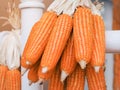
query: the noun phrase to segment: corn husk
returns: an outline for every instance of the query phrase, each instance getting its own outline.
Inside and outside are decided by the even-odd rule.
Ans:
[[[0,33],[0,34],[2,38],[1,42],[2,42],[1,46],[0,47],[1,59],[0,57],[1,63],[2,64],[7,65],[10,70],[12,69],[16,69],[20,67],[20,50],[21,52],[20,45],[21,47],[20,38],[20,12],[16,4],[15,0],[9,0],[8,3],[7,14],[8,12],[8,17],[0,17],[0,19],[4,20],[6,21],[2,24],[2,28],[3,27],[9,24],[13,27],[12,28],[11,31],[5,31]]]

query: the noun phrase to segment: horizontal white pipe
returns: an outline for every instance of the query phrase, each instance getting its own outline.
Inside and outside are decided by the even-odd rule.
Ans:
[[[106,40],[106,53],[120,53],[120,30],[115,30],[117,31],[113,30],[115,31],[111,30],[113,31],[110,30],[107,30],[105,34]],[[22,23],[23,23],[22,26],[23,26],[22,29],[23,31],[22,32],[21,41],[25,43],[26,41],[32,26],[39,18],[37,18],[33,20],[33,18],[30,19],[30,18],[29,17],[25,17],[28,18],[29,18],[29,19],[23,20],[24,18],[22,18]],[[3,34],[2,33],[4,32],[1,32],[0,35],[0,41],[2,41]],[[30,23],[29,20],[34,21]],[[31,11],[32,13],[32,10]],[[26,29],[27,28],[29,29]]]
[[[120,31],[118,30],[114,31],[110,30],[112,31],[106,31],[106,36],[105,34],[106,38],[106,53],[120,53]]]

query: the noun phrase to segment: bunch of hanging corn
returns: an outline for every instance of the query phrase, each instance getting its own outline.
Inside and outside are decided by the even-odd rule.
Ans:
[[[1,43],[3,43],[0,46],[0,90],[21,90],[21,76],[19,68],[20,66],[20,50],[21,52],[20,47],[21,49],[20,44],[20,32],[19,34],[20,30],[19,31],[20,27],[20,15],[18,7],[16,5],[15,1],[13,0],[10,2],[9,0],[8,5],[8,10],[7,8],[8,16],[10,17],[6,18],[8,17],[0,17],[0,19],[3,19],[8,20],[1,26],[4,26],[8,24],[10,24],[11,25],[13,29],[12,31],[8,31],[2,32],[0,33],[4,33],[3,35],[3,39]]]
[[[29,79],[33,82],[42,82],[45,80],[50,80],[49,90],[56,90],[56,88],[61,87],[58,89],[62,90],[65,88],[68,90],[84,90],[85,72],[87,73],[88,84],[92,84],[92,79],[89,79],[89,77],[94,77],[93,80],[99,84],[102,82],[105,87],[104,72],[100,70],[104,66],[105,62],[105,31],[104,22],[100,14],[100,10],[102,6],[102,3],[96,2],[95,5],[89,0],[56,0],[48,7],[47,12],[44,13],[40,20],[36,23],[34,25],[29,36],[23,53],[21,58],[21,62],[22,66],[25,70],[30,69],[28,76]],[[92,72],[94,73],[89,76],[90,72],[88,68],[86,70],[86,66],[89,64],[92,68]],[[91,88],[94,88],[91,90],[97,90],[96,86]],[[102,90],[102,86],[101,87],[97,86],[100,87],[97,89]],[[105,90],[107,88],[103,87]],[[59,61],[59,65],[57,65],[58,63]],[[22,72],[23,73],[26,71]],[[101,73],[103,74],[98,74]]]

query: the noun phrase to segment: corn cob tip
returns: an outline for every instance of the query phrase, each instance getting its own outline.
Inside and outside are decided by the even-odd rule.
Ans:
[[[28,61],[26,61],[27,66],[28,65],[30,65],[32,64]]]
[[[38,82],[41,86],[42,85],[44,80],[40,78]]]
[[[86,68],[86,64],[87,64],[85,60],[81,60],[80,59],[79,64],[81,67],[81,69],[85,69]]]
[[[26,73],[28,69],[21,66],[21,74],[22,76]]]
[[[42,73],[45,73],[49,70],[48,69],[47,67],[43,67],[42,69]]]
[[[96,73],[98,73],[100,69],[100,66],[94,66],[94,69]]]
[[[29,85],[30,87],[33,83],[30,79],[29,81]]]
[[[63,82],[66,78],[68,75],[63,69],[61,72],[61,77],[60,81]]]

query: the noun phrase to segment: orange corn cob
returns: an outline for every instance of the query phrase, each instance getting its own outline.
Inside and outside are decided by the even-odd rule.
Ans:
[[[69,38],[68,43],[66,47],[62,56],[61,63],[60,68],[61,66],[61,72],[62,70],[61,75],[61,81],[64,81],[67,76],[73,72],[75,68],[77,63],[75,59],[74,51],[73,40],[73,36],[70,36],[70,40]]]
[[[5,84],[6,74],[8,70],[7,66],[5,66],[1,65],[0,68],[0,90],[7,90],[5,88]]]
[[[21,67],[23,67],[29,69],[33,66],[29,64],[26,64],[27,60],[28,59],[24,59],[26,58],[24,57],[26,53],[27,49],[29,45],[28,43],[29,43],[28,41],[24,48],[24,50],[22,54],[21,61]],[[38,22],[34,24],[36,24],[36,25],[40,22]]]
[[[15,69],[13,70],[11,70],[7,71],[5,82],[6,88],[6,90],[21,90],[21,75],[19,70]]]
[[[40,60],[36,62],[33,66],[33,68],[32,66],[28,73],[29,85],[31,85],[33,83],[37,82],[39,80],[38,77],[38,72],[40,61]]]
[[[92,15],[93,19],[93,24],[94,22],[93,27],[93,29],[95,34],[94,35],[94,46],[92,58],[90,63],[91,63],[92,66],[95,66],[95,70],[98,71],[99,71],[100,66],[103,66],[105,62],[105,29],[104,22],[101,16],[96,15]]]
[[[41,84],[42,81],[50,79],[54,71],[55,70],[51,70],[45,73],[42,73],[42,68],[41,66],[38,72],[39,81]]]
[[[62,53],[63,49],[64,49],[68,39],[72,30],[72,17],[66,14],[63,14],[59,16],[55,24],[53,31],[52,31],[48,42],[42,57],[41,64],[42,68],[43,66],[42,72],[44,73],[48,71],[53,69],[56,65]]]
[[[104,72],[103,68],[100,68],[100,70],[97,74],[95,71],[93,67],[89,65],[88,65],[86,70],[86,74],[88,83],[88,86],[89,90],[106,90],[106,86],[105,79]]]
[[[80,64],[82,69],[83,69],[85,68],[87,63],[90,62],[91,57],[92,55],[93,39],[93,33],[91,21],[92,21],[91,15],[91,11],[87,8],[80,7],[78,8],[77,9],[74,15],[74,23],[73,32],[74,40],[75,56],[78,63],[79,61],[79,65]]]
[[[27,64],[31,64],[31,65],[36,63],[40,56],[42,55],[43,51],[44,50],[48,40],[48,38],[53,28],[54,24],[57,19],[57,14],[56,14],[52,12],[46,11],[48,12],[44,13],[40,20],[34,25],[30,34],[27,41],[25,48],[23,53],[21,62],[22,62],[24,63],[21,63],[23,67],[24,65],[25,67],[24,62],[24,60],[26,60],[30,63]]]
[[[33,63],[33,65],[27,64],[26,65],[27,60],[23,60],[22,58],[21,63],[21,74],[23,77],[24,73],[26,73],[27,70],[32,68],[34,65]]]
[[[50,80],[48,88],[50,88],[47,90],[64,90],[64,86],[62,82],[60,80],[60,75],[61,73],[59,67],[57,67],[55,71],[53,73],[52,78],[51,76]]]
[[[67,83],[66,90],[84,90],[85,77],[85,73],[83,69],[81,69],[81,68],[78,64],[75,70],[67,79]]]

